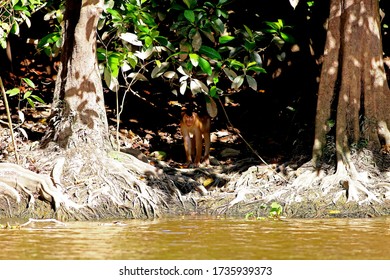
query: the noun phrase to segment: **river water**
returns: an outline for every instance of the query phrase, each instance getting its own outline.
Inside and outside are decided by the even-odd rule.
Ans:
[[[129,260],[216,260],[251,260],[267,259],[272,260],[294,260],[363,259],[390,259],[390,218],[356,219],[316,219],[312,220],[288,219],[280,221],[265,220],[226,219],[210,217],[183,217],[174,219],[138,220],[123,220],[119,223],[105,222],[70,222],[63,225],[51,223],[34,223],[21,229],[0,229],[0,259],[39,260],[96,259]]]

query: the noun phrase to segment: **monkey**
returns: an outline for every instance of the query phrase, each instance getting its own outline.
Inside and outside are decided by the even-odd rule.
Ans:
[[[203,159],[203,164],[209,165],[210,137],[210,131],[211,119],[208,114],[201,115],[194,111],[190,109],[183,107],[182,109],[180,127],[183,138],[185,151],[186,155],[186,162],[189,166],[193,163],[195,167],[198,167],[201,161],[201,156],[202,152],[203,142],[204,140],[205,149]]]

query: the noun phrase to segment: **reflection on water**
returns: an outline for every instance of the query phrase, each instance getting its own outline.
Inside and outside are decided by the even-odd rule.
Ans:
[[[63,226],[52,224],[36,224],[31,227],[18,230],[0,230],[0,259],[159,259],[390,259],[390,218],[362,219],[335,219],[264,221],[248,221],[236,219],[192,218],[188,217],[180,219],[160,219],[152,221],[126,220],[123,225],[104,224],[97,222],[71,222]]]

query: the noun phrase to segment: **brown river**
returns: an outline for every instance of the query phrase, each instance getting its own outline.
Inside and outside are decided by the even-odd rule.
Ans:
[[[225,219],[210,217],[184,217],[173,219],[139,220],[123,220],[119,223],[105,222],[70,222],[63,225],[52,223],[33,223],[21,229],[0,229],[0,259],[17,260],[78,260],[82,259],[97,260],[101,259],[122,260],[285,260],[356,260],[383,259],[390,260],[390,217],[367,219],[286,219],[281,221],[265,220]],[[4,219],[0,224],[5,224]]]

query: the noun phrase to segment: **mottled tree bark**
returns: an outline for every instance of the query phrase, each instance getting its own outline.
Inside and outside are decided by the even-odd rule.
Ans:
[[[61,56],[61,63],[54,93],[54,99],[52,107],[52,116],[49,129],[43,142],[55,141],[61,147],[65,149],[87,145],[92,145],[97,149],[104,150],[110,147],[108,133],[107,119],[104,104],[102,83],[98,68],[96,53],[96,37],[97,23],[102,10],[103,0],[85,0],[81,1],[69,0],[66,3],[66,10],[64,18],[63,50]]]
[[[362,137],[370,143],[369,147],[378,147],[379,140],[377,126],[380,121],[389,124],[390,118],[389,108],[390,102],[390,96],[383,63],[378,0],[330,0],[330,12],[324,58],[319,86],[315,133],[315,140],[313,150],[313,160],[317,163],[321,157],[323,148],[326,142],[325,137],[331,128],[331,124],[335,124],[336,148],[338,166],[350,167],[350,155],[349,145],[358,142]],[[336,113],[332,115],[332,108],[336,108]]]

